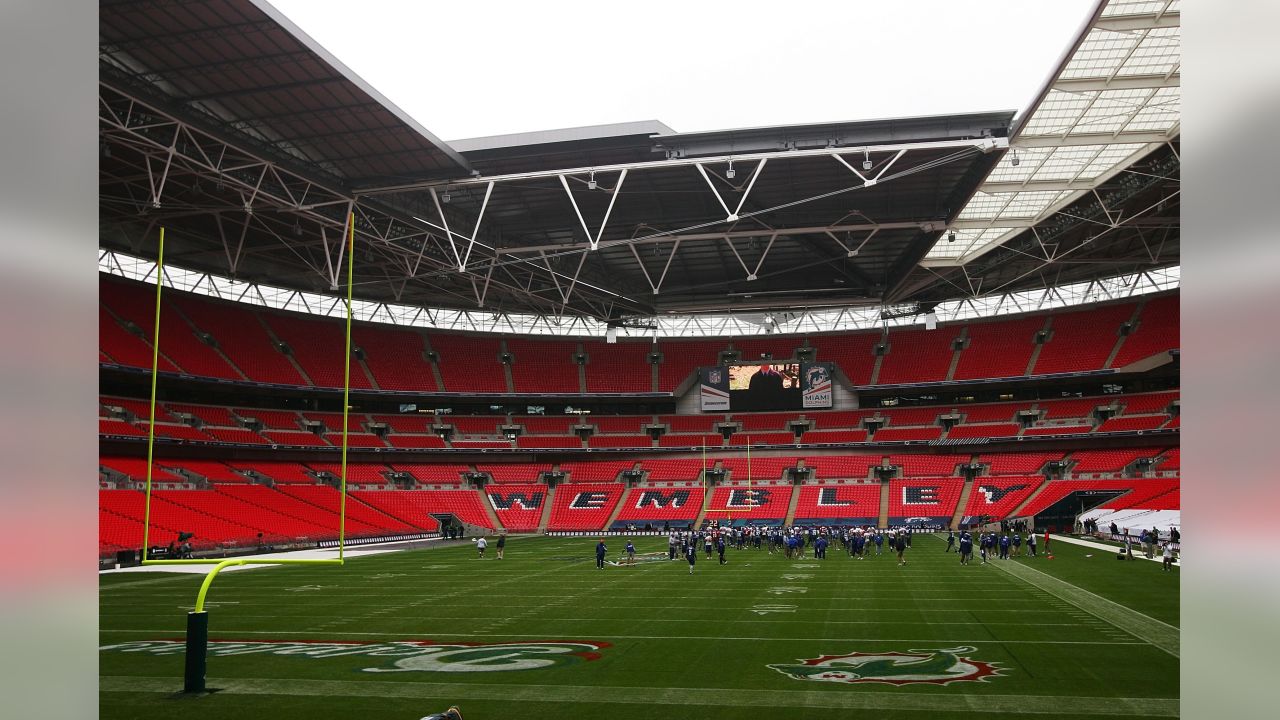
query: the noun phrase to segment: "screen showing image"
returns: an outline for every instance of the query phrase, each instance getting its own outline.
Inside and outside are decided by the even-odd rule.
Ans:
[[[797,409],[801,407],[801,370],[799,362],[757,365],[732,365],[728,367],[731,409],[740,411]]]
[[[754,383],[756,387],[766,384],[784,389],[794,389],[799,388],[800,367],[798,363],[787,363],[768,365],[729,365],[729,386],[731,391],[750,389]]]

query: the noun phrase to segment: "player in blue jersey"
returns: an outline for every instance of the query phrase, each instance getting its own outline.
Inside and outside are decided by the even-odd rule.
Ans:
[[[597,569],[604,569],[604,562],[607,552],[607,547],[603,537],[601,537],[595,548],[596,563]]]

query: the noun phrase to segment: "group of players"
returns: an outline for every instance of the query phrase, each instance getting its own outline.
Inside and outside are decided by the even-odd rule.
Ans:
[[[981,564],[986,564],[988,560],[997,557],[1003,560],[1023,555],[1023,538],[1020,532],[1009,533],[984,532],[979,534],[978,541]],[[961,565],[969,565],[973,557],[974,539],[968,531],[961,531],[958,537],[953,531],[948,531],[946,552],[959,551]],[[1026,551],[1028,556],[1037,557],[1036,534],[1028,533],[1026,539]],[[1044,536],[1045,551],[1048,552],[1049,534],[1047,531]]]
[[[700,550],[709,561],[715,553],[720,565],[727,564],[725,553],[727,548],[765,550],[770,554],[780,554],[791,560],[809,559],[826,560],[829,547],[838,542],[843,552],[856,559],[882,555],[886,545],[897,554],[900,565],[906,565],[905,552],[911,545],[912,534],[917,531],[912,528],[882,530],[872,527],[831,527],[819,526],[799,527],[727,527],[713,524],[701,530],[675,530],[668,533],[668,560],[674,561],[678,555],[689,563],[689,573],[693,572]]]

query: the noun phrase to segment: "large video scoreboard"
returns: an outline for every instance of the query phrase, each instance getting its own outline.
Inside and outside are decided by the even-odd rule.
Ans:
[[[706,412],[814,409],[832,407],[832,391],[833,367],[831,363],[784,362],[780,363],[745,363],[699,368],[701,410]]]

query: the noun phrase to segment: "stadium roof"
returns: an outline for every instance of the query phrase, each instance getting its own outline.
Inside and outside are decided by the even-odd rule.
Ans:
[[[126,0],[101,4],[100,84],[102,248],[145,255],[159,224],[169,229],[168,262],[190,269],[315,292],[341,284],[347,213],[356,214],[356,295],[369,300],[468,310],[579,316],[623,324],[667,314],[925,303],[1129,273],[1177,264],[1177,4],[1101,2],[1032,107],[1015,121],[1013,111],[681,134],[654,121],[442,142],[390,104],[268,5],[252,0],[203,0],[181,3]]]

